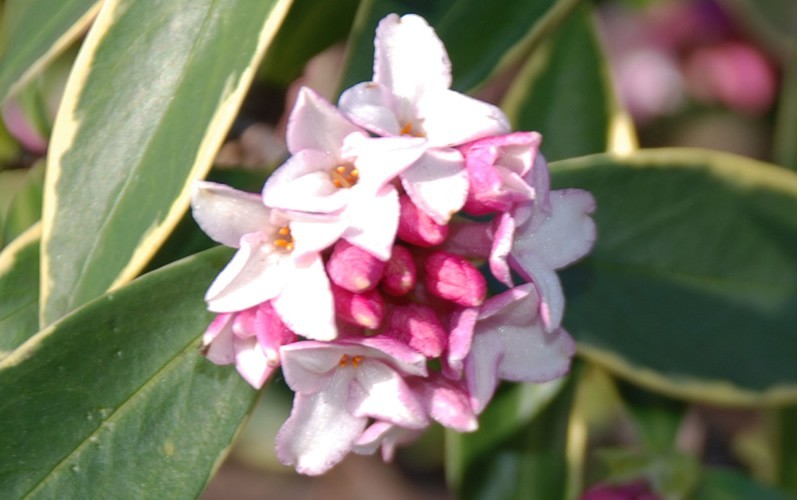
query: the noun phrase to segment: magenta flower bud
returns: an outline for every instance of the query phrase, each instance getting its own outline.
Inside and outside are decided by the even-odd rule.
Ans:
[[[425,274],[424,281],[427,290],[434,295],[467,307],[475,307],[482,304],[486,296],[487,286],[485,278],[469,261],[462,257],[448,252],[439,251],[428,256],[425,260],[424,266]]]
[[[391,251],[391,256],[384,269],[383,278],[381,285],[383,291],[388,294],[394,296],[401,296],[411,291],[416,286],[416,267],[414,260],[410,251],[404,247],[398,245],[394,245]]]
[[[447,238],[448,230],[447,225],[439,224],[432,218],[424,212],[418,208],[408,196],[404,195],[400,197],[400,216],[397,237],[405,242],[422,247],[430,247],[440,244]]]
[[[385,263],[366,251],[340,238],[335,245],[331,256],[326,265],[328,275],[335,284],[351,292],[357,293],[374,288],[380,280],[383,274]]]
[[[413,303],[393,308],[387,322],[386,335],[397,338],[428,357],[437,357],[441,355],[447,342],[447,334],[436,312],[431,308],[422,304]]]
[[[661,497],[652,490],[647,482],[642,480],[622,485],[604,484],[597,485],[582,494],[581,500],[657,500]]]
[[[376,329],[381,323],[384,317],[385,310],[383,298],[377,290],[368,290],[362,293],[354,293],[335,285],[331,285],[332,290],[336,315],[341,320],[354,325],[370,329]]]

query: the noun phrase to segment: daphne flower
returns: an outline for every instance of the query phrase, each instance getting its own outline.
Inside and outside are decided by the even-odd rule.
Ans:
[[[470,352],[464,363],[465,379],[471,395],[473,407],[476,412],[481,412],[491,398],[500,379],[519,382],[545,382],[560,377],[568,371],[575,346],[570,336],[561,327],[549,332],[536,313],[539,297],[533,284],[525,284],[488,299],[482,307],[475,323]]]
[[[339,106],[354,122],[380,136],[413,136],[425,138],[429,149],[415,164],[400,175],[404,188],[415,203],[438,222],[444,225],[465,203],[469,184],[461,155],[450,147],[482,137],[506,133],[509,129],[507,119],[497,107],[450,90],[451,80],[450,62],[442,42],[424,19],[415,15],[398,16],[392,13],[380,22],[376,32],[373,81],[359,84],[345,91],[340,98]]]
[[[283,374],[289,387],[296,392],[291,415],[281,428],[276,439],[277,454],[282,463],[295,466],[299,472],[312,475],[323,473],[340,461],[352,448],[366,428],[370,418],[412,429],[422,429],[429,423],[424,408],[404,379],[408,376],[426,376],[425,356],[395,340],[378,336],[370,338],[351,338],[328,342],[304,341],[282,347]]]
[[[279,347],[296,340],[296,335],[287,328],[276,314],[270,303],[266,302],[255,307],[236,313],[226,313],[218,315],[209,326],[202,339],[203,350],[207,358],[216,364],[224,365],[234,363],[239,374],[256,389],[260,389],[272,373],[280,364]]]
[[[399,213],[397,190],[387,184],[422,154],[422,140],[413,138],[371,138],[362,130],[351,123],[335,108],[308,88],[302,88],[290,117],[287,132],[287,142],[292,156],[268,180],[263,190],[264,203],[268,206],[279,209],[336,215],[329,223],[336,227],[337,236],[368,251],[383,261],[388,259],[397,228]]]
[[[192,210],[197,223],[214,240],[239,250],[211,285],[206,295],[209,309],[215,312],[230,312],[241,311],[270,300],[281,318],[292,331],[309,338],[325,340],[336,338],[333,302],[328,279],[318,252],[330,243],[329,227],[322,221],[314,222],[300,220],[264,206],[259,196],[209,182],[197,182],[192,193]],[[307,314],[307,303],[314,303],[315,315]]]
[[[563,316],[565,302],[560,281],[555,271],[561,269],[583,257],[589,252],[596,238],[595,224],[590,215],[595,210],[595,201],[590,193],[577,189],[558,190],[550,193],[550,210],[536,204],[529,218],[521,225],[513,229],[513,242],[510,248],[509,263],[524,278],[535,283],[541,296],[539,311],[544,326],[549,330],[557,328]]]

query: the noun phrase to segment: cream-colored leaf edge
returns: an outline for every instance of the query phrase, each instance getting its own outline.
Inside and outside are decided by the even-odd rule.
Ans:
[[[707,169],[714,175],[729,181],[741,187],[750,188],[764,187],[795,196],[797,192],[797,176],[795,172],[779,166],[730,153],[700,148],[656,148],[652,149],[641,149],[629,154],[604,153],[557,161],[550,164],[551,171],[556,172],[589,168],[599,162],[612,161],[635,168],[690,168]]]
[[[0,96],[0,103],[9,98],[19,91],[36,75],[40,72],[54,59],[60,54],[75,40],[83,33],[98,13],[102,2],[99,1],[94,4],[66,31],[53,43],[53,45],[22,73],[16,81],[10,85],[8,90],[4,96]]]
[[[739,407],[779,406],[796,404],[796,386],[787,384],[774,386],[762,391],[745,389],[721,380],[708,380],[690,377],[671,378],[653,370],[636,366],[614,352],[594,347],[578,342],[577,351],[578,355],[607,370],[614,375],[632,382],[654,392],[681,399],[722,406]]]
[[[40,222],[36,223],[24,231],[16,238],[9,243],[0,253],[0,277],[8,273],[12,268],[19,252],[22,248],[41,238],[42,230],[42,226]]]
[[[229,127],[235,117],[241,102],[255,74],[257,65],[279,28],[293,0],[277,0],[260,33],[257,48],[247,68],[242,71],[240,78],[226,90],[205,133],[186,181],[161,223],[154,225],[142,238],[133,253],[133,257],[111,284],[108,290],[113,290],[133,279],[149,261],[188,208],[191,181],[205,176],[211,167],[214,155],[220,146]],[[51,234],[57,200],[56,187],[61,170],[61,157],[70,149],[80,124],[76,117],[77,104],[92,65],[92,61],[105,35],[117,19],[115,12],[121,2],[117,0],[106,0],[79,54],[68,82],[54,128],[46,177],[43,210],[44,223],[42,249],[46,248]],[[41,256],[40,325],[44,326],[46,306],[53,284],[49,273],[50,265],[48,253],[43,251]]]

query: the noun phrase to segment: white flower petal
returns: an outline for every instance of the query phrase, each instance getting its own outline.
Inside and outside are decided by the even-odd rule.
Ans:
[[[508,133],[510,129],[508,120],[500,109],[495,106],[451,90],[443,90],[439,92],[430,92],[426,94],[425,99],[419,102],[417,108],[417,116],[422,119],[425,136],[432,147],[452,146],[461,144],[484,137]]]
[[[344,91],[339,100],[339,106],[348,117],[359,125],[380,136],[396,136],[400,135],[402,127],[399,123],[395,108],[395,99],[386,87],[372,82],[366,82],[354,86]]]
[[[346,404],[349,388],[353,375],[350,370],[336,370],[327,388],[312,394],[296,394],[290,418],[283,424],[276,437],[276,450],[279,460],[285,465],[294,465],[297,471],[304,474],[317,475],[324,473],[342,460],[365,429],[368,421],[367,417],[355,417],[347,410]]]
[[[355,370],[355,383],[351,384],[351,388],[348,398],[348,408],[356,416],[367,416],[386,421],[409,428],[421,428],[427,425],[428,421],[426,414],[418,398],[396,371],[382,362],[367,357]]]
[[[296,262],[290,276],[280,294],[273,301],[274,309],[289,329],[302,336],[316,340],[331,340],[337,337],[337,331],[334,319],[334,312],[333,299],[329,281],[321,259],[318,255],[302,265]]]
[[[227,246],[237,248],[241,239],[245,234],[271,230],[270,209],[265,206],[257,194],[243,192],[224,185],[202,181],[197,181],[192,185],[191,204],[193,215],[199,226],[214,240]]]
[[[391,248],[396,236],[400,212],[398,195],[394,187],[387,185],[371,199],[355,200],[342,216],[348,228],[343,234],[343,238],[352,244],[370,253],[382,261],[387,261],[391,254]]]
[[[336,157],[323,152],[311,150],[303,150],[291,157],[269,177],[262,191],[263,204],[270,207],[285,210],[325,213],[335,212],[345,206],[349,197],[348,190],[338,189],[333,183],[330,172],[337,166],[338,161]]]
[[[406,15],[401,18],[393,13],[382,19],[376,30],[375,45],[374,81],[387,87],[396,95],[411,102],[415,102],[430,90],[440,90],[449,89],[451,82],[450,62],[443,44],[434,31],[423,18],[416,15]]]
[[[236,369],[243,379],[256,389],[260,389],[264,384],[274,370],[275,366],[270,366],[268,358],[255,337],[243,338],[235,337],[233,341],[235,352]]]
[[[286,258],[267,244],[262,234],[250,234],[242,238],[240,247],[232,259],[210,286],[205,297],[209,310],[216,312],[234,312],[243,310],[271,299],[280,293],[286,282],[288,275],[289,265]]]
[[[469,181],[467,172],[464,167],[463,157],[456,150],[449,149],[445,150],[429,150],[409,168],[402,173],[401,177],[403,186],[415,205],[440,224],[446,224],[455,213],[462,208],[466,200],[469,187]]]
[[[287,127],[287,145],[290,152],[296,154],[303,150],[308,149],[324,152],[333,157],[338,159],[340,149],[345,137],[360,130],[352,123],[335,107],[308,87],[302,87],[298,94],[296,103],[290,115]]]

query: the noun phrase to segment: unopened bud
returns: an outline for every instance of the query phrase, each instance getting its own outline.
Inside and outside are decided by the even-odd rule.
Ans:
[[[331,280],[337,285],[352,292],[357,293],[374,288],[382,277],[385,263],[366,251],[343,240],[338,240],[326,265],[327,272]]]
[[[447,342],[447,334],[436,312],[427,305],[413,303],[396,307],[392,309],[387,322],[386,334],[397,338],[428,357],[437,357],[441,355]]]
[[[392,249],[390,258],[386,263],[381,284],[382,290],[388,294],[394,296],[401,296],[406,294],[412,290],[416,284],[416,266],[410,251],[404,247],[395,244]]]
[[[370,329],[376,329],[381,323],[383,319],[385,310],[383,298],[377,290],[368,290],[362,293],[354,293],[332,284],[332,290],[336,315],[340,319],[345,322],[358,326]]]
[[[487,286],[485,278],[469,261],[462,257],[448,252],[439,251],[432,254],[427,257],[424,264],[424,281],[426,289],[432,294],[465,307],[475,307],[482,304],[486,296]]]
[[[432,218],[418,208],[408,196],[404,195],[400,197],[400,213],[399,224],[397,234],[398,238],[408,243],[423,247],[431,247],[442,243],[447,238],[448,230],[448,226],[436,223]]]

